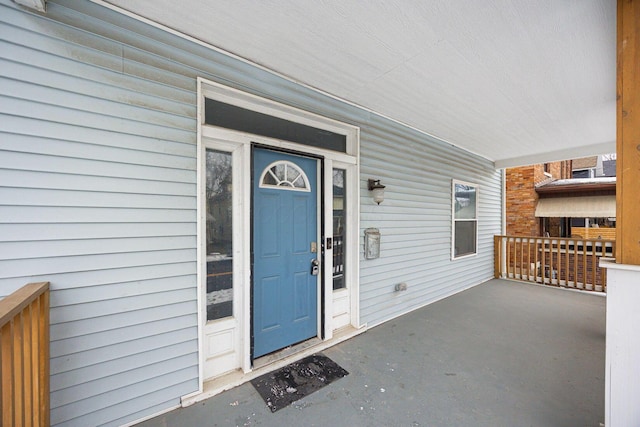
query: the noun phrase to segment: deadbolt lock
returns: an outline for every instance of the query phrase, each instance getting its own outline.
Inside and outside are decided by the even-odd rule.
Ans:
[[[311,275],[316,276],[319,274],[319,261],[316,259],[312,259],[311,262]]]

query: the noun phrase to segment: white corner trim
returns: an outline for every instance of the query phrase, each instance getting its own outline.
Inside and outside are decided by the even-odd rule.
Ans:
[[[39,12],[46,12],[46,0],[13,0],[15,3],[25,7],[31,9],[35,10]]]
[[[640,265],[633,265],[616,263],[614,258],[606,258],[602,257],[600,260],[599,265],[601,268],[605,268],[613,270],[620,270],[640,272]]]

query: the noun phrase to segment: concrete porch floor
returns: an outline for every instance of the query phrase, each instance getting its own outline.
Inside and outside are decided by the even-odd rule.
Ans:
[[[322,352],[348,371],[349,375],[275,413],[271,413],[251,384],[247,383],[200,403],[165,414],[140,424],[144,426],[182,427],[239,426],[543,426],[557,427],[598,426],[604,419],[605,315],[605,297],[503,280],[492,280],[483,284],[371,329],[365,333]]]

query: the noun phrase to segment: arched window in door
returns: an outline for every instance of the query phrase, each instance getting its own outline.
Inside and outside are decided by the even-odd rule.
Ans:
[[[298,191],[305,191],[307,192],[311,190],[307,176],[298,166],[291,162],[287,161],[277,161],[267,166],[261,174],[259,187],[264,188],[274,188]]]

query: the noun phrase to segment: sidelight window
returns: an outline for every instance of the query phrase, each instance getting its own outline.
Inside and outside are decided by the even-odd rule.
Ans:
[[[346,170],[342,169],[333,169],[333,269],[333,289],[336,290],[346,287],[345,276],[345,246],[346,230],[347,226],[346,221],[346,210],[347,206],[345,188],[346,174]]]
[[[232,206],[232,153],[206,149],[206,280],[206,299],[207,321],[233,316],[233,303],[232,220],[233,215]]]

